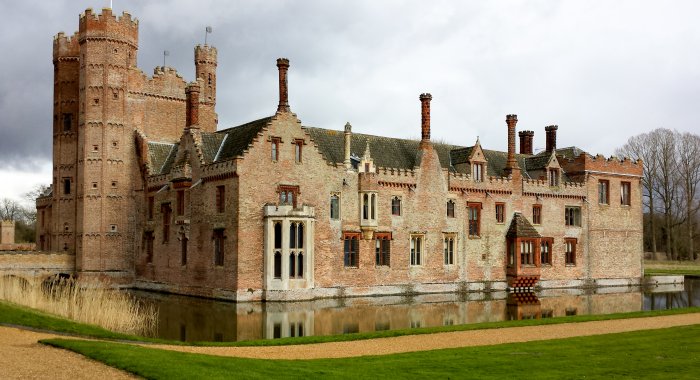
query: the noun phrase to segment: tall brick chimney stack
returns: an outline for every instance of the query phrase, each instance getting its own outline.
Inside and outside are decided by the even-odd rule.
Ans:
[[[518,120],[517,115],[513,114],[509,114],[506,118],[506,122],[508,127],[508,153],[506,166],[504,170],[505,174],[509,175],[512,174],[513,170],[518,168],[517,162],[515,158],[515,135],[516,125]]]
[[[288,92],[287,77],[287,73],[289,66],[289,60],[286,58],[277,58],[277,65],[279,72],[279,103],[278,107],[277,112],[289,112],[290,108],[288,102]]]
[[[198,82],[192,82],[187,85],[185,92],[187,97],[186,104],[186,129],[193,128],[199,128],[199,103],[200,87]]]
[[[347,122],[344,129],[344,165],[346,169],[351,169],[351,160],[350,156],[351,154],[350,149],[351,151],[351,135],[352,137],[351,123]]]
[[[531,155],[533,154],[533,145],[534,131],[529,131],[521,131],[518,133],[520,140],[520,154],[524,154]]]
[[[546,151],[549,153],[556,150],[556,132],[559,126],[555,125],[545,126],[546,136]]]
[[[421,104],[421,146],[429,144],[430,140],[430,102],[432,98],[430,93],[422,93],[419,97]]]

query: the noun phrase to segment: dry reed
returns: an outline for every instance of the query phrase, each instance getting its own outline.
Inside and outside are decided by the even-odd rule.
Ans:
[[[108,288],[101,284],[93,282],[86,283],[69,279],[64,279],[42,283],[38,281],[30,281],[14,276],[5,276],[0,279],[0,299],[19,305],[35,309],[83,323],[96,325],[115,332],[145,336],[154,336],[157,326],[157,312],[154,306],[140,302],[125,292]]]

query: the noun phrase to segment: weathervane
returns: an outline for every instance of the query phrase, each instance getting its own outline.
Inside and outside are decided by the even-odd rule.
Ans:
[[[205,31],[205,39],[204,43],[206,46],[207,42],[207,38],[208,34],[212,33],[212,27],[210,26],[206,26]]]

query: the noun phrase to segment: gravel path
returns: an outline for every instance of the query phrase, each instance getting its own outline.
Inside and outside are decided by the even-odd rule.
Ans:
[[[157,345],[148,344],[143,346],[169,350],[213,355],[271,359],[297,359],[334,358],[398,353],[448,348],[489,345],[583,336],[700,324],[700,313],[678,315],[552,325],[546,326],[534,326],[416,335],[356,341],[273,347],[204,347]],[[130,374],[112,368],[74,353],[38,344],[37,340],[61,336],[0,326],[0,378],[5,379],[96,379],[134,379]]]
[[[370,355],[381,355],[397,353],[460,347],[492,345],[497,344],[543,340],[613,333],[688,325],[700,324],[700,312],[680,315],[587,322],[541,326],[533,326],[415,335],[376,339],[303,345],[255,347],[209,347],[149,345],[151,347],[176,351],[214,355],[270,359],[302,359],[350,357]]]
[[[14,328],[0,326],[0,378],[5,379],[110,379],[135,379],[136,377],[127,373],[97,362],[75,353],[38,344],[38,340],[50,338],[58,336],[47,333],[41,333]]]

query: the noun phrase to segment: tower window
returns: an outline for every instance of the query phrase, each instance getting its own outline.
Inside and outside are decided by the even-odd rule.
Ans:
[[[71,131],[72,127],[72,114],[68,113],[64,113],[63,116],[63,130],[64,132],[68,132]]]

